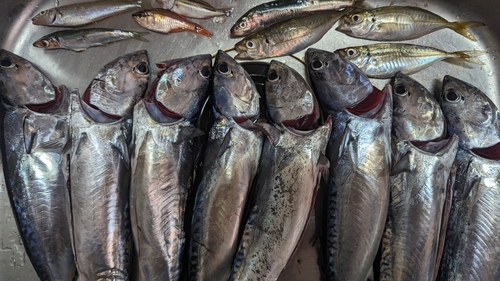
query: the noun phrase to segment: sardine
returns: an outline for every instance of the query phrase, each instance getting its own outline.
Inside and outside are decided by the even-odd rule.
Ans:
[[[135,106],[133,122],[133,151],[131,162],[131,193],[130,197],[132,229],[142,280],[180,280],[185,239],[184,218],[188,193],[192,183],[197,150],[193,138],[204,134],[194,126],[195,117],[206,97],[211,75],[211,55],[200,55],[183,59],[163,70],[150,89],[146,97]],[[181,117],[176,119],[175,114]]]
[[[141,37],[141,33],[138,32],[104,28],[89,28],[91,29],[68,30],[58,31],[42,37],[33,43],[34,48],[35,47],[46,49],[66,49],[78,52],[84,51],[90,47],[101,46],[115,42],[128,39],[135,39],[147,42],[147,40]]]
[[[41,11],[31,19],[34,25],[52,26],[77,27],[89,24],[103,19],[112,16],[134,10],[137,10],[141,8],[141,2],[127,1],[93,1],[95,2],[79,3],[57,7]]]
[[[440,269],[438,280],[482,280],[487,281],[500,280],[500,236],[500,164],[500,152],[498,138],[500,134],[498,124],[499,110],[491,100],[481,91],[472,85],[451,76],[444,76],[441,104],[447,121],[449,131],[457,134],[460,139],[460,147],[457,158],[457,174],[453,192],[452,206],[448,226],[442,263]]]
[[[297,121],[302,114],[298,111],[296,116],[289,116],[290,120],[283,120],[278,125],[274,119],[274,125],[266,124],[260,125],[267,135],[263,150],[255,185],[255,198],[249,218],[245,226],[238,252],[235,258],[230,280],[277,280],[280,274],[293,255],[302,237],[311,213],[321,178],[326,176],[329,164],[324,154],[330,133],[332,124],[330,117],[322,126],[310,131],[299,130],[283,125],[284,121]],[[299,104],[309,104],[309,100],[315,96],[293,94],[289,97],[289,90],[293,88],[300,93],[305,93],[309,89],[303,87],[303,78],[297,79],[300,75],[291,68],[282,63],[273,60],[270,65],[266,80],[266,97],[268,104],[282,104],[284,113],[288,113]],[[280,107],[272,109],[280,112]],[[316,112],[312,111],[311,115],[316,116]],[[292,101],[286,99],[295,99],[295,105]]]
[[[370,77],[375,78],[392,78],[397,72],[401,72],[405,74],[412,74],[430,66],[434,63],[446,59],[452,59],[463,62],[484,65],[484,63],[475,57],[486,53],[482,50],[448,52],[430,47],[410,44],[394,43],[381,43],[371,45],[351,47],[337,50],[335,52],[341,55],[349,60],[358,67]]]
[[[230,31],[232,37],[241,37],[246,36],[281,22],[298,17],[303,16],[315,11],[328,10],[339,10],[354,5],[356,1],[354,0],[326,0],[322,1],[306,0],[278,0],[261,4],[251,9],[241,16],[232,27]]]
[[[371,40],[384,41],[399,41],[415,39],[438,30],[448,28],[475,42],[475,36],[466,29],[472,27],[484,26],[484,23],[475,21],[465,22],[449,22],[443,18],[427,10],[418,7],[406,6],[385,6],[361,12],[347,14],[339,20],[339,24],[336,30],[344,33],[352,37]]]
[[[310,78],[321,105],[333,119],[334,125],[327,150],[327,156],[331,164],[327,192],[327,214],[325,240],[325,267],[328,280],[357,281],[365,280],[371,270],[381,239],[388,210],[389,196],[389,179],[391,159],[391,145],[390,141],[392,108],[392,93],[389,85],[382,92],[373,87],[373,92],[367,95],[368,87],[353,87],[352,84],[356,85],[360,82],[352,79],[345,80],[343,75],[337,74],[347,71],[345,66],[350,63],[337,54],[311,48],[305,53]],[[354,107],[341,110],[330,110],[341,106],[335,97],[344,95],[340,85],[344,85],[348,89],[352,89],[351,97],[358,104]],[[337,77],[331,82],[337,86],[325,89],[320,87],[331,85],[322,81],[328,77]],[[350,71],[359,71],[356,67],[350,66]],[[349,77],[363,76],[362,72]]]
[[[189,21],[183,17],[171,11],[166,10],[162,9],[152,9],[150,10],[146,10],[134,13],[132,16],[135,22],[144,28],[155,32],[164,33],[174,33],[179,32],[188,31],[202,35],[207,37],[211,37],[212,33],[207,30],[200,25],[193,22]]]
[[[99,72],[81,97],[75,94],[72,98],[72,115],[71,122],[72,154],[70,167],[72,218],[75,256],[79,277],[82,281],[91,280],[129,280],[133,252],[129,210],[130,161],[129,152],[132,130],[132,115],[134,106],[146,89],[149,77],[149,69],[147,52],[143,50],[124,55],[105,65]]]
[[[173,6],[169,9],[176,13],[189,18],[206,19],[208,18],[226,16],[230,16],[234,8],[221,8],[217,9],[208,3],[201,0],[175,0]]]
[[[398,140],[406,140],[414,142],[425,142],[435,140],[440,140],[446,137],[446,133],[445,120],[439,103],[427,89],[419,83],[410,77],[402,73],[398,73],[393,80],[393,118],[392,133]]]
[[[214,74],[214,105],[216,120],[210,131],[201,174],[201,182],[198,186],[195,205],[193,212],[189,264],[189,280],[227,280],[230,274],[234,256],[237,250],[238,240],[240,236],[240,227],[249,191],[256,173],[264,139],[263,134],[252,122],[259,114],[259,95],[253,82],[247,72],[226,53],[219,51],[215,59]]]
[[[292,54],[304,49],[320,40],[324,35],[346,11],[341,12],[329,11],[320,11],[301,18],[296,18],[283,22],[277,24],[246,37],[235,45],[235,50],[239,53],[234,57],[237,59],[258,59],[282,56]]]
[[[72,281],[76,272],[76,266],[74,261],[71,241],[70,226],[69,196],[67,183],[69,174],[67,142],[69,142],[69,94],[65,86],[54,87],[50,80],[35,66],[25,59],[3,49],[0,52],[0,80],[6,91],[1,93],[5,112],[2,117],[1,144],[3,170],[5,182],[20,235],[29,258],[40,280],[56,281]]]

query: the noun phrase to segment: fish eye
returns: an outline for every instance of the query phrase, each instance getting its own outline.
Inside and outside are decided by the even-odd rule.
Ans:
[[[239,28],[246,28],[247,25],[246,18],[242,19],[242,20],[239,24]]]
[[[41,10],[40,15],[44,15],[46,13],[45,9],[44,11],[42,11]]]
[[[211,69],[210,67],[206,66],[205,66],[200,70],[202,71],[198,71],[200,75],[204,78],[208,78],[210,77]]]
[[[9,58],[4,58],[0,60],[0,66],[3,68],[8,68],[6,69],[12,68],[16,66]]]
[[[230,70],[227,64],[228,63],[222,62],[224,63],[220,63],[217,68],[218,72],[222,74],[229,74],[230,72]]]
[[[144,75],[149,74],[149,69],[147,63],[143,62],[134,67],[133,71],[139,74]]]
[[[254,48],[255,47],[255,43],[254,45],[253,41],[247,41],[246,44],[247,47],[250,48]]]
[[[396,84],[394,87],[394,93],[400,96],[410,96],[410,94],[408,90],[406,88],[404,84]]]
[[[356,50],[352,49],[347,49],[347,50],[346,52],[348,56],[353,56],[357,54]]]
[[[280,77],[275,70],[271,70],[268,74],[267,76],[267,80],[270,82],[275,82],[279,80],[280,78]]]
[[[456,103],[462,100],[462,98],[460,94],[458,93],[453,89],[449,89],[444,93],[444,97],[445,101],[453,103]]]
[[[362,18],[360,15],[356,14],[352,15],[351,17],[354,22],[359,22],[363,19]]]
[[[317,59],[311,62],[311,66],[313,70],[320,70],[324,68],[325,64],[321,61]]]
[[[42,40],[41,42],[43,47],[49,47],[50,45],[49,41],[47,40]]]

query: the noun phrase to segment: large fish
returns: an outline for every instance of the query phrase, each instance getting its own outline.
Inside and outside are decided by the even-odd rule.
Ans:
[[[92,2],[71,4],[69,5],[56,7],[41,11],[32,18],[32,23],[35,25],[54,26],[77,27],[89,24],[111,16],[127,12],[127,11],[136,10],[141,8],[141,1],[94,1]]]
[[[195,205],[192,218],[189,265],[189,280],[228,280],[240,235],[240,227],[251,184],[256,173],[264,138],[262,133],[251,120],[259,116],[259,95],[251,78],[244,69],[223,51],[219,51],[216,56],[214,71],[214,108],[216,119],[211,129],[204,157],[201,175],[201,182],[198,186]]]
[[[394,43],[380,43],[369,45],[352,47],[336,50],[335,52],[348,59],[364,72],[368,77],[377,78],[392,78],[396,73],[401,72],[405,74],[412,74],[424,69],[437,62],[446,59],[451,59],[462,62],[483,65],[485,64],[475,57],[485,54],[484,50],[463,51],[449,52],[431,47],[410,44]]]
[[[268,137],[265,142],[255,186],[255,198],[249,218],[245,226],[238,252],[235,258],[230,280],[276,280],[294,253],[302,237],[311,213],[321,178],[328,170],[328,161],[324,155],[332,125],[330,117],[322,126],[312,130],[307,129],[315,123],[297,129],[283,125],[301,124],[305,115],[312,115],[311,119],[318,119],[318,108],[315,108],[315,98],[305,80],[292,69],[284,64],[276,61],[272,61],[267,74],[266,87],[266,97],[269,109],[283,114],[272,113],[274,125],[260,124]],[[302,106],[302,110],[296,109]]]
[[[71,244],[69,202],[67,184],[69,174],[68,157],[66,146],[69,141],[69,94],[64,86],[56,88],[46,76],[35,66],[25,59],[3,49],[0,52],[0,82],[5,86],[1,95],[5,112],[2,117],[1,130],[1,145],[3,168],[6,186],[11,202],[15,219],[28,256],[37,274],[41,280],[53,281],[57,280],[72,281],[76,271]]]
[[[350,36],[358,38],[381,41],[399,41],[415,39],[438,30],[448,28],[456,32],[473,41],[476,41],[475,36],[466,29],[470,27],[483,26],[484,23],[472,21],[473,22],[449,22],[443,18],[427,10],[418,7],[406,6],[385,6],[361,12],[351,13],[341,18],[336,29]]]
[[[124,55],[105,65],[95,77],[81,97],[72,95],[72,116],[71,121],[72,153],[70,167],[72,219],[75,257],[80,280],[129,280],[132,257],[132,235],[130,226],[129,203],[130,168],[129,145],[131,140],[133,107],[143,94],[147,87],[149,76],[149,68],[147,52],[143,50]]]
[[[394,165],[391,171],[391,196],[387,221],[381,247],[380,280],[433,280],[438,268],[443,235],[446,227],[450,204],[445,204],[451,195],[451,189],[455,175],[453,166],[458,146],[458,139],[456,135],[448,139],[442,140],[445,136],[445,121],[438,102],[434,98],[425,88],[416,81],[401,73],[395,77],[393,84],[394,111],[393,118]]]
[[[187,197],[194,176],[193,172],[197,149],[193,138],[204,133],[193,125],[202,103],[206,99],[211,71],[211,55],[199,55],[177,61],[163,70],[148,92],[147,96],[134,107],[133,130],[134,146],[131,162],[131,191],[130,200],[132,229],[142,280],[180,280],[185,238],[184,221]]]
[[[327,196],[325,245],[325,267],[328,280],[357,281],[366,279],[372,267],[381,239],[388,210],[389,196],[389,179],[391,159],[391,145],[390,141],[392,108],[392,93],[389,85],[382,92],[353,78],[361,77],[362,82],[369,80],[356,67],[339,55],[329,52],[310,48],[305,55],[310,78],[321,105],[333,119],[334,125],[327,150],[327,156],[331,162]],[[342,96],[348,93],[354,106],[342,109]],[[350,69],[348,76],[344,73],[346,69]]]
[[[452,206],[448,225],[443,258],[440,269],[438,280],[474,280],[491,281],[500,279],[500,215],[500,151],[499,147],[500,139],[500,126],[499,122],[500,112],[493,102],[481,91],[472,85],[451,76],[444,76],[441,104],[447,121],[449,132],[457,134],[460,139],[459,143],[460,147],[457,158],[457,174],[453,192]]]
[[[230,30],[231,36],[236,37],[241,37],[246,36],[281,22],[294,18],[303,16],[315,11],[328,10],[337,10],[351,6],[355,4],[356,0],[324,0],[320,1],[308,0],[278,0],[261,4],[249,10],[237,20]]]

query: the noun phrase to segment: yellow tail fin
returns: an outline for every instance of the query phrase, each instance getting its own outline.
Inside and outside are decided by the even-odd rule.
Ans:
[[[452,53],[456,59],[463,61],[480,65],[486,65],[482,61],[476,58],[478,56],[483,55],[487,53],[487,51],[483,50],[475,50],[471,51],[459,51]]]
[[[469,22],[454,22],[450,23],[450,29],[451,29],[465,37],[473,41],[477,41],[474,35],[467,30],[467,28],[482,26],[486,25],[483,22],[471,21]]]

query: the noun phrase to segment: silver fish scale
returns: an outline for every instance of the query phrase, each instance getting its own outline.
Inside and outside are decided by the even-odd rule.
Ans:
[[[391,146],[390,142],[392,109],[392,97],[389,89],[383,107],[379,113],[372,118],[364,118],[352,115],[344,111],[328,113],[333,116],[334,125],[327,153],[331,163],[327,206],[325,259],[328,280],[350,281],[365,280],[371,268],[381,240],[387,213],[389,201],[389,178],[391,159]]]
[[[142,101],[135,106],[133,126],[134,146],[131,162],[132,168],[131,194],[130,196],[132,227],[142,280],[179,280],[181,273],[181,260],[183,256],[185,238],[184,227],[184,217],[188,192],[191,185],[194,160],[192,140],[179,141],[179,134],[183,128],[192,128],[194,124],[184,119],[174,123],[160,124],[151,117]]]
[[[129,280],[129,269],[132,262],[132,238],[130,226],[129,207],[129,180],[130,182],[128,147],[131,137],[132,119],[121,119],[114,123],[96,123],[86,117],[80,106],[78,94],[72,94],[72,144],[73,152],[70,165],[71,185],[71,201],[73,221],[73,231],[75,255],[80,280]]]
[[[326,124],[307,134],[299,135],[284,128],[280,127],[279,139],[274,146],[270,141],[265,141],[259,168],[262,172],[256,176],[256,194],[255,205],[246,224],[237,254],[235,258],[230,280],[276,280],[297,247],[310,215],[315,196],[323,170],[327,168],[326,163],[321,163],[321,156],[325,151],[331,129],[331,119]]]
[[[54,114],[37,113],[24,108],[7,106],[3,124],[3,133],[5,144],[3,168],[6,178],[6,186],[13,203],[13,209],[27,253],[39,277],[43,280],[62,280],[69,281],[73,279],[76,269],[73,257],[69,224],[70,218],[67,189],[68,169],[64,147],[69,140],[69,104],[67,96],[60,109]],[[33,141],[28,141],[29,137],[33,137]]]
[[[458,145],[458,138],[455,134],[445,147],[434,153],[426,152],[412,145],[410,141],[404,140],[397,142],[397,157],[399,161],[394,165],[398,169],[397,174],[391,175],[391,197],[386,227],[381,248],[382,255],[380,269],[380,281],[393,280],[433,280],[434,274],[438,269],[436,262],[439,246],[440,232],[447,187],[451,188],[450,181],[450,171],[456,156]]]
[[[257,172],[258,165],[264,140],[263,133],[255,127],[247,127],[249,122],[240,125],[224,116],[220,115],[211,130],[204,158],[204,167],[202,173],[202,181],[198,187],[192,223],[191,245],[189,262],[190,270],[189,280],[227,280],[230,274],[234,256],[237,251],[239,235],[244,211],[251,185]]]
[[[438,280],[474,280],[489,281],[500,280],[500,222],[500,161],[482,158],[467,151],[460,149],[457,158],[458,165],[453,198],[453,202],[447,232],[444,252]]]

